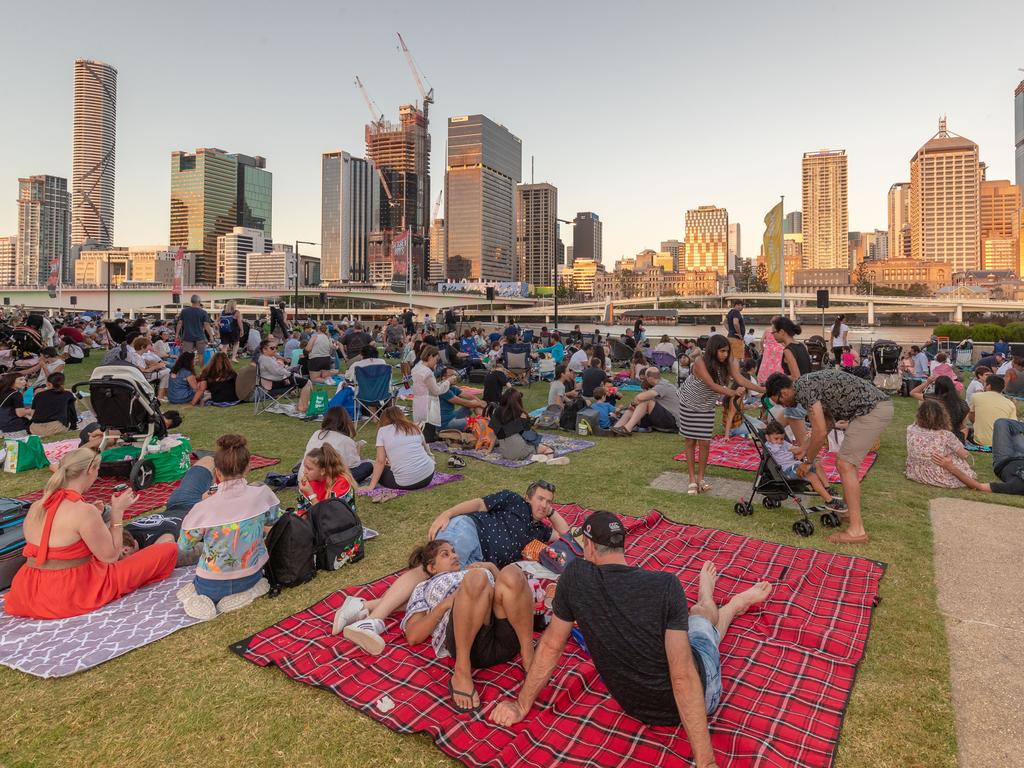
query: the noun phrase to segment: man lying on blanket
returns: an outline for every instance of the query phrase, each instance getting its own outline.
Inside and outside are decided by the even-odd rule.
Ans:
[[[1017,495],[1024,495],[1024,424],[1016,419],[1002,418],[994,422],[992,433],[992,464],[993,472],[1001,482],[982,483],[972,476],[962,471],[954,462],[951,456],[934,454],[931,461],[947,470],[972,490],[990,493]]]
[[[584,556],[573,560],[559,580],[552,607],[554,615],[537,648],[518,699],[500,701],[490,714],[491,721],[508,727],[524,719],[549,680],[574,626],[578,625],[598,673],[611,694],[627,714],[651,725],[684,725],[698,768],[715,767],[706,716],[717,708],[722,692],[719,645],[734,618],[768,597],[772,585],[762,580],[718,608],[713,597],[717,574],[714,564],[706,561],[700,573],[698,600],[687,610],[687,597],[674,574],[628,566],[624,559],[625,527],[611,512],[596,511],[583,522]]]

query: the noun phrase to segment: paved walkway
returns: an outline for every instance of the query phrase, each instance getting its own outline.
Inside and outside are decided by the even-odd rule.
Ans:
[[[945,615],[961,768],[982,768],[1024,766],[1024,581],[1024,510],[1001,505],[942,498],[931,501],[930,510],[933,528],[939,609]]]

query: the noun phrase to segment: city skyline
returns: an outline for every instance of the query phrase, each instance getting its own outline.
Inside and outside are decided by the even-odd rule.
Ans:
[[[964,39],[954,19],[921,2],[898,7],[876,3],[836,11],[795,2],[781,15],[759,8],[744,9],[735,40],[739,54],[718,66],[706,40],[696,38],[684,53],[669,43],[693,25],[734,24],[726,8],[685,9],[664,3],[645,16],[617,8],[588,13],[589,35],[578,41],[557,32],[571,27],[577,5],[553,8],[550,29],[534,29],[526,9],[510,21],[509,39],[523,39],[531,47],[558,47],[572,67],[526,62],[506,67],[478,34],[452,34],[436,11],[403,2],[388,15],[317,5],[318,22],[269,7],[264,14],[239,14],[237,2],[208,6],[187,2],[173,10],[152,8],[140,17],[110,8],[109,14],[93,14],[85,5],[56,3],[56,13],[21,5],[6,11],[13,27],[47,26],[51,54],[34,64],[33,77],[10,78],[4,93],[35,120],[7,121],[0,131],[0,180],[13,204],[0,206],[0,236],[16,234],[16,179],[43,173],[71,179],[72,67],[76,57],[101,60],[118,69],[118,151],[117,246],[165,239],[166,154],[181,147],[227,146],[262,154],[275,171],[275,216],[281,241],[318,238],[321,153],[337,148],[362,156],[366,110],[351,79],[358,72],[387,116],[419,96],[393,35],[401,30],[437,93],[431,131],[434,142],[443,141],[444,120],[458,114],[485,113],[523,139],[523,158],[536,157],[536,180],[558,185],[562,218],[577,210],[598,210],[605,225],[605,262],[681,236],[684,211],[714,199],[751,232],[780,193],[794,209],[800,193],[800,156],[824,146],[844,147],[849,155],[850,230],[869,231],[886,226],[886,193],[893,183],[905,180],[908,159],[944,113],[952,129],[978,142],[992,178],[1014,180],[1013,92],[1020,80],[1017,39],[1024,22],[1024,9],[989,3],[990,34]],[[229,23],[272,57],[247,56],[247,65],[267,90],[272,108],[256,120],[238,120],[229,91],[192,85],[231,72],[237,52],[212,45],[219,22]],[[930,9],[929,51],[956,44],[964,55],[948,60],[908,54],[896,88],[888,56],[870,56],[908,45],[919,7]],[[816,30],[838,22],[868,25],[884,10],[887,24],[875,27],[863,56],[841,63]],[[154,56],[146,28],[176,24],[200,7],[209,22],[174,43],[174,56]],[[644,157],[659,157],[657,170],[638,160],[614,166],[614,176],[592,158],[634,149],[628,139],[645,124]],[[795,111],[782,86],[787,78],[800,76],[820,96],[813,109]],[[1,52],[10,72],[27,60],[29,40],[16,38]],[[487,11],[466,3],[460,33],[484,27]],[[444,148],[436,144],[430,169],[436,185],[443,176]],[[557,87],[584,70],[594,86],[592,90]],[[342,22],[348,31],[346,47],[334,46],[330,30]],[[801,46],[768,45],[787,35],[801,38]],[[811,72],[804,63],[809,55],[820,63]],[[646,57],[624,56],[641,45]]]

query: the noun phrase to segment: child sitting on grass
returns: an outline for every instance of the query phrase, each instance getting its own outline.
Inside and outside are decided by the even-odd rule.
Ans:
[[[824,501],[827,508],[837,512],[845,511],[847,507],[843,500],[832,495],[829,491],[827,478],[823,469],[819,464],[804,462],[793,454],[795,446],[787,442],[784,427],[773,420],[765,429],[766,445],[767,450],[782,470],[786,478],[792,480],[802,479],[807,481],[811,487]]]
[[[601,429],[610,429],[615,420],[617,420],[619,415],[613,404],[607,402],[608,393],[606,388],[602,386],[598,386],[593,390],[594,401],[591,407],[598,412],[599,425]]]

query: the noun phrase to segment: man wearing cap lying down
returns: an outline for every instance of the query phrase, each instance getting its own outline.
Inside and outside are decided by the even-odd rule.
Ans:
[[[706,561],[700,573],[698,601],[687,610],[687,598],[677,578],[671,573],[647,570],[627,565],[624,557],[625,527],[611,512],[597,511],[588,516],[582,526],[584,557],[573,560],[560,578],[552,606],[554,616],[541,640],[518,698],[499,702],[489,716],[494,723],[508,727],[524,719],[549,680],[575,624],[579,627],[595,666],[610,693],[626,713],[650,725],[684,725],[698,768],[716,767],[707,726],[707,715],[717,708],[722,692],[719,646],[733,619],[768,597],[772,586],[763,580],[718,608],[713,597],[717,574],[714,564]]]

